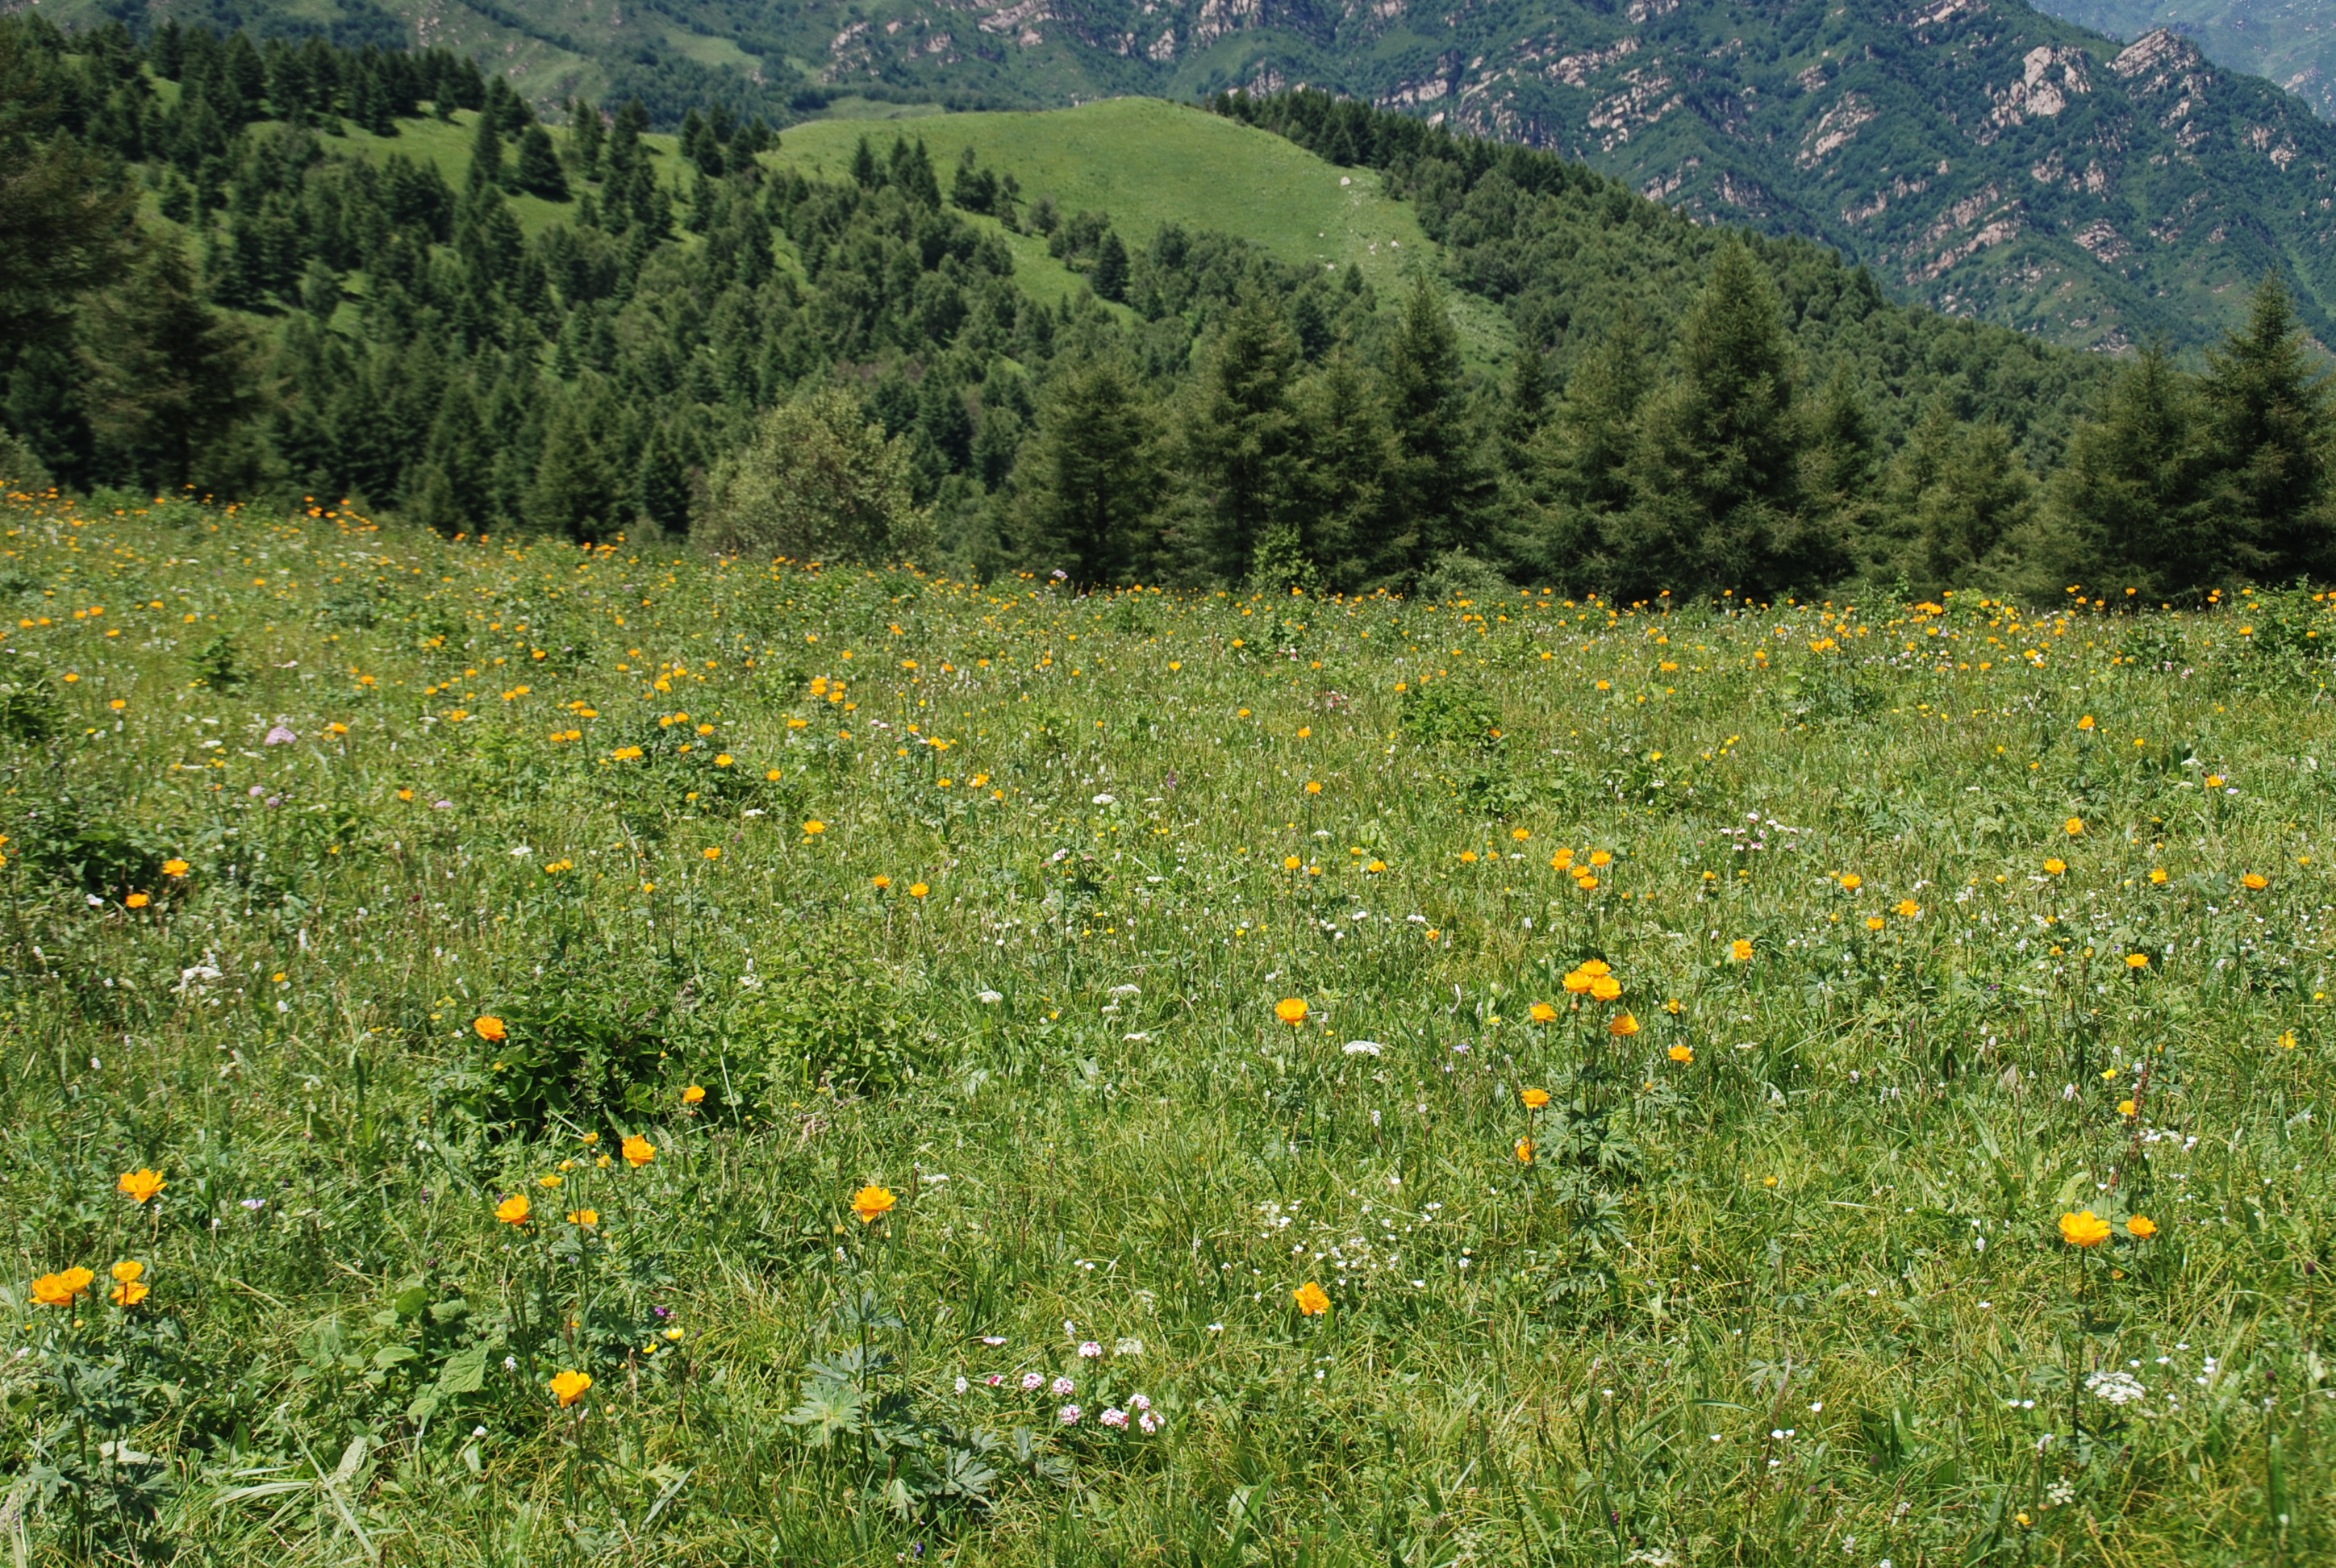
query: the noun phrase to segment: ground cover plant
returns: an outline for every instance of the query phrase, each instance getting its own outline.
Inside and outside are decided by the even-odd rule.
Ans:
[[[0,1135],[6,1534],[19,1561],[1564,1563],[2310,1563],[2327,1553],[2328,606],[2302,592],[2146,614],[2073,595],[2035,611],[1981,599],[1629,609],[1527,592],[1477,602],[1126,592],[395,531],[326,504],[290,518],[163,500],[14,498],[0,513],[6,978]]]

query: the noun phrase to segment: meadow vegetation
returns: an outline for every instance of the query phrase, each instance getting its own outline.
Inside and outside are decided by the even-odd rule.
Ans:
[[[500,535],[452,541],[319,504],[290,516],[117,492],[83,502],[21,492],[0,508],[5,904],[0,1213],[7,1217],[0,1522],[20,1561],[870,1563],[2311,1563],[2331,1549],[2328,1368],[2329,607],[2311,593],[2246,593],[2185,613],[2095,602],[1682,600],[1662,614],[1542,591],[1451,599],[1070,589]]]

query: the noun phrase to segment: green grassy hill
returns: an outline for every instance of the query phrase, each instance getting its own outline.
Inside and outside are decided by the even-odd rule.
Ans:
[[[824,119],[789,128],[765,165],[797,169],[812,179],[843,180],[861,137],[881,150],[899,135],[922,140],[945,172],[968,146],[981,165],[1015,175],[1027,201],[1048,197],[1066,216],[1082,210],[1105,212],[1130,244],[1146,245],[1165,224],[1232,234],[1290,263],[1358,268],[1383,294],[1397,287],[1414,267],[1440,271],[1442,252],[1421,230],[1414,207],[1389,198],[1376,170],[1337,167],[1284,139],[1196,109],[1132,97],[1053,112],[954,113],[880,124],[857,118]],[[1454,301],[1473,357],[1496,363],[1514,352],[1514,330],[1501,313],[1471,295]],[[1009,235],[1024,285],[1050,301],[1079,282],[1034,237]]]

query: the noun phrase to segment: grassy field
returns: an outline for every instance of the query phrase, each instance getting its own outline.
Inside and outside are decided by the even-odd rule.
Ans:
[[[1634,613],[1533,594],[1480,605],[1117,595],[387,531],[331,507],[289,520],[121,498],[0,508],[7,1065],[0,1093],[8,1534],[19,1561],[787,1563],[2312,1563],[2330,1553],[2329,748],[2325,604],[2300,594],[2188,616],[1967,602]]]
[[[1124,98],[1046,112],[978,112],[921,117],[895,126],[872,126],[861,118],[824,119],[788,129],[767,164],[797,166],[811,179],[843,180],[860,139],[870,136],[881,152],[896,134],[924,139],[946,189],[960,152],[970,146],[982,164],[1015,175],[1028,203],[1048,196],[1066,216],[1083,210],[1105,212],[1130,245],[1147,245],[1165,223],[1231,233],[1290,263],[1359,268],[1383,297],[1400,292],[1413,265],[1435,270],[1438,249],[1420,229],[1412,207],[1385,196],[1377,170],[1338,168],[1280,138],[1190,107],[1152,99]],[[1514,330],[1501,312],[1468,296],[1454,294],[1455,313],[1473,359],[1496,363],[1514,353]],[[1017,250],[1017,270],[1040,298],[1072,284],[1071,275],[1046,255],[1042,243]]]

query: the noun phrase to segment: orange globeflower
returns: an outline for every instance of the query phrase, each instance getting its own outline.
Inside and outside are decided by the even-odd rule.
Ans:
[[[1609,1024],[1609,1033],[1619,1037],[1628,1037],[1640,1031],[1640,1024],[1630,1012],[1624,1012],[1616,1016]]]
[[[1895,911],[1903,918],[1913,920],[1921,914],[1921,906],[1911,899],[1902,901],[1895,908]]]
[[[1695,1058],[1692,1047],[1685,1045],[1674,1045],[1667,1052],[1669,1060],[1682,1064],[1691,1064]]]
[[[1537,1001],[1530,1005],[1529,1015],[1534,1022],[1545,1024],[1554,1021],[1558,1016],[1557,1010],[1552,1004]]]
[[[636,1169],[645,1166],[653,1161],[657,1153],[656,1147],[640,1135],[631,1135],[625,1137],[621,1146],[621,1153],[626,1161]]]
[[[1309,1003],[1302,998],[1290,998],[1277,1003],[1274,1009],[1277,1018],[1294,1028],[1302,1026],[1308,1018],[1309,1010]]]
[[[2112,1232],[2108,1222],[2088,1210],[2078,1213],[2063,1214],[2059,1222],[2059,1230],[2065,1242],[2086,1249],[2098,1246],[2109,1238]]]
[[[1564,988],[1569,993],[1577,995],[1588,993],[1594,977],[1580,968],[1565,974],[1562,981]]]
[[[694,1105],[702,1102],[706,1096],[706,1091],[701,1086],[690,1085],[683,1090],[681,1097],[684,1105]]]
[[[2139,1239],[2148,1239],[2157,1232],[2158,1227],[2146,1216],[2135,1215],[2127,1220],[2127,1228],[2129,1233]]]
[[[878,874],[871,879],[872,885],[878,891],[888,891],[891,884],[891,880],[889,875]]]
[[[523,1193],[507,1198],[498,1205],[494,1213],[499,1221],[514,1226],[522,1225],[528,1222],[530,1213],[530,1202]]]
[[[2268,887],[2268,879],[2260,873],[2249,872],[2241,877],[2242,885],[2252,891],[2261,891]]]
[[[1617,978],[1610,974],[1600,974],[1591,977],[1588,993],[1594,998],[1601,1001],[1611,1001],[1619,998],[1621,992],[1621,985]]]
[[[2146,969],[2151,962],[2147,954],[2136,952],[2128,955],[2125,960],[2129,969],[2138,970]]]
[[[132,1260],[117,1262],[109,1272],[117,1282],[110,1299],[124,1307],[136,1306],[150,1293],[150,1288],[140,1281],[145,1267],[142,1262]]]
[[[2082,818],[2071,816],[2064,823],[2064,831],[2069,837],[2079,836],[2087,830]]]
[[[39,1305],[67,1307],[90,1288],[96,1276],[87,1268],[76,1267],[59,1272],[43,1276],[34,1281],[31,1288],[33,1299]]]
[[[1863,886],[1862,876],[1853,872],[1841,875],[1837,880],[1840,886],[1848,891],[1854,892]]]
[[[723,852],[719,847],[708,847],[702,852],[703,858],[710,862],[718,860]]]
[[[803,822],[803,832],[808,836],[814,836],[824,833],[827,825],[822,822],[814,819]]]
[[[124,901],[126,907],[135,910],[146,907],[151,901],[150,895],[141,891],[131,893]]]
[[[1754,955],[1754,945],[1749,940],[1738,939],[1730,943],[1730,957],[1737,962],[1748,962]]]
[[[2059,876],[2067,871],[2066,862],[2056,857],[2047,859],[2043,864],[2043,869],[2048,875]]]
[[[911,898],[920,899],[925,898],[930,891],[928,884],[920,881],[910,884],[909,893]]]
[[[1547,1105],[1552,1097],[1548,1090],[1535,1087],[1523,1089],[1521,1093],[1521,1097],[1523,1104],[1528,1109],[1538,1109]]]
[[[499,1017],[489,1015],[480,1017],[474,1020],[473,1028],[480,1037],[490,1042],[498,1043],[504,1041],[509,1037],[506,1022]]]
[[[889,1189],[877,1185],[867,1185],[859,1190],[852,1199],[852,1210],[863,1223],[871,1223],[892,1209],[898,1203],[897,1196]]]
[[[1329,1298],[1318,1283],[1309,1281],[1293,1291],[1294,1300],[1301,1314],[1309,1317],[1327,1314],[1330,1305]]]
[[[567,1215],[568,1222],[585,1228],[597,1227],[599,1217],[597,1211],[589,1207],[571,1212]]]
[[[118,1180],[118,1189],[141,1205],[151,1200],[168,1184],[160,1174],[151,1169],[141,1169],[122,1174]]]
[[[557,1398],[560,1407],[565,1409],[575,1404],[593,1385],[593,1379],[589,1374],[573,1369],[563,1371],[550,1380],[550,1389]]]
[[[161,870],[165,875],[174,878],[184,878],[190,870],[190,862],[182,859],[172,859],[164,862]]]
[[[1530,1137],[1521,1136],[1516,1141],[1514,1147],[1515,1156],[1520,1164],[1530,1165],[1534,1162],[1536,1145]]]

